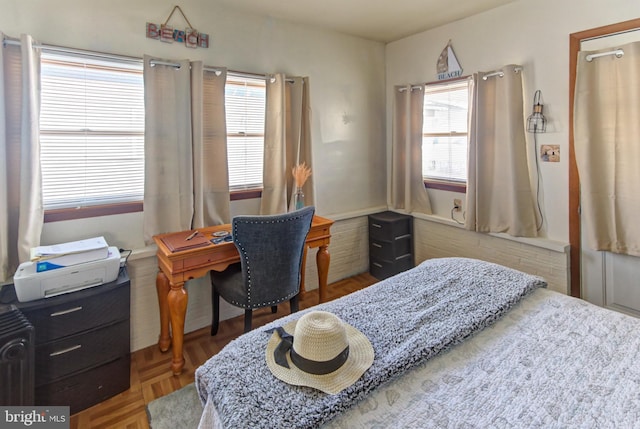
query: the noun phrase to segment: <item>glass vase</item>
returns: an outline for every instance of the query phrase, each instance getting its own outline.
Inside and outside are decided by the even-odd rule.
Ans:
[[[296,187],[296,190],[294,196],[294,202],[293,207],[295,211],[304,207],[304,195],[303,191],[301,187]]]

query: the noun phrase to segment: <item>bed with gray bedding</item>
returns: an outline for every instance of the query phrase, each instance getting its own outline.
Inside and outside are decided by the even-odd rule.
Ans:
[[[205,408],[199,427],[242,428],[277,428],[468,427],[634,427],[640,415],[640,321],[545,289],[543,279],[494,264],[463,258],[430,259],[411,270],[335,301],[313,308],[332,312],[367,335],[374,347],[375,357],[372,367],[353,385],[336,395],[328,395],[307,387],[291,386],[275,378],[265,365],[264,352],[269,336],[263,331],[300,317],[304,312],[285,317],[236,339],[196,371],[196,386]]]

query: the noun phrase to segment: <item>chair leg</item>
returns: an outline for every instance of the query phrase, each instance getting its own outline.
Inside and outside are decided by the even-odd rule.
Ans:
[[[220,296],[214,285],[212,288],[212,315],[211,336],[217,335],[219,324],[219,304]]]
[[[291,312],[292,314],[298,311],[299,311],[299,295],[297,295],[292,298],[289,300]]]
[[[271,306],[271,310],[272,314],[275,314],[277,311],[277,305],[275,306]]]
[[[248,333],[251,329],[252,321],[252,309],[245,309],[244,322],[244,333]]]

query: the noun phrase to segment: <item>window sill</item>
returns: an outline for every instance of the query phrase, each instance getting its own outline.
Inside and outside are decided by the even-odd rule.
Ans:
[[[261,198],[262,194],[262,188],[255,188],[257,189],[252,189],[233,191],[230,192],[230,200],[233,201],[249,199]]]
[[[141,212],[143,211],[143,201],[138,202],[122,203],[117,204],[101,205],[86,207],[58,209],[45,211],[44,218],[44,223],[70,220],[74,220],[93,217],[105,216],[128,213]]]
[[[425,188],[429,189],[433,189],[442,190],[461,193],[466,193],[466,183],[454,182],[439,181],[433,180],[424,180]]]
[[[45,211],[44,218],[45,223],[70,220],[129,213],[143,212],[143,201],[135,202],[74,208],[70,208],[50,210]],[[235,201],[249,199],[261,198],[262,192],[262,188],[254,189],[230,192],[230,200]]]

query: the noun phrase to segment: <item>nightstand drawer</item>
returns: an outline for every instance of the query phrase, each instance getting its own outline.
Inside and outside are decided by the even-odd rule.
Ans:
[[[26,302],[17,302],[15,291],[11,291],[18,307],[35,328],[35,356],[33,365],[35,378],[35,405],[69,405],[72,415],[129,388],[130,378],[130,282],[126,268],[122,268],[117,279],[112,282],[57,296]]]
[[[371,258],[370,261],[370,274],[378,279],[382,280],[407,270],[413,267],[414,263],[412,254],[409,254],[395,260],[394,261],[382,260]]]
[[[52,304],[44,308],[23,308],[22,311],[35,328],[36,338],[36,344],[43,344],[55,339],[67,336],[119,321],[129,319],[130,299],[130,287],[115,287],[109,291],[98,296],[91,295],[75,300],[68,299],[73,295],[62,295],[58,297],[48,298],[42,301]],[[74,292],[74,296],[79,296],[84,292],[94,292],[86,289],[86,291]]]
[[[402,236],[410,236],[412,233],[412,217],[391,212],[385,212],[373,215],[369,215],[369,237],[381,240],[390,241]]]
[[[412,253],[412,241],[410,236],[403,236],[403,237],[390,241],[385,241],[371,238],[369,247],[370,257],[378,259],[393,260],[400,256],[406,255]]]
[[[94,367],[130,353],[130,341],[129,322],[125,321],[104,328],[68,337],[36,347],[36,385],[41,385],[79,371]]]
[[[70,413],[74,414],[128,389],[130,385],[130,356],[128,355],[98,367],[91,369],[52,383],[41,386],[36,388],[36,405],[45,406],[70,406]]]

